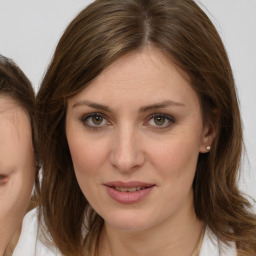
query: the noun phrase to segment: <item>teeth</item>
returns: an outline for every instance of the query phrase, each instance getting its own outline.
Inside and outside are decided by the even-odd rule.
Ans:
[[[140,190],[145,188],[143,187],[137,187],[127,188],[115,187],[115,189],[121,192],[134,192]]]

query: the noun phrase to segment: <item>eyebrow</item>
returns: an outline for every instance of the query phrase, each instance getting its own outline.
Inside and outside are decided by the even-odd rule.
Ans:
[[[72,106],[72,108],[73,108],[85,105],[86,106],[97,109],[102,110],[108,112],[112,112],[112,110],[108,107],[104,105],[96,103],[90,102],[91,101],[81,100],[83,101],[79,101]]]
[[[175,107],[185,107],[185,104],[182,103],[169,100],[167,100],[162,102],[153,104],[152,105],[144,106],[139,109],[139,112],[146,112],[150,110],[155,109],[165,108],[170,106]],[[113,112],[113,110],[107,106],[100,104],[84,100],[83,100],[75,103],[72,107],[73,108],[85,105],[86,106],[100,110],[108,112]]]
[[[185,107],[185,104],[182,103],[169,100],[168,100],[158,103],[147,106],[144,106],[140,108],[139,112],[146,112],[153,109],[165,108],[170,106],[173,107]]]

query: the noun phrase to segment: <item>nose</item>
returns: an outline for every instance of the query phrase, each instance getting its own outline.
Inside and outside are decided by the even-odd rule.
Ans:
[[[112,165],[121,172],[132,172],[140,167],[144,164],[145,160],[144,152],[143,151],[142,146],[139,140],[139,135],[135,128],[123,127],[118,130],[114,135],[111,153],[110,160]]]

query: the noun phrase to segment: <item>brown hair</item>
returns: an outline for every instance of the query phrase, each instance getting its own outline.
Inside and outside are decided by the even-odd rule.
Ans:
[[[37,166],[37,173],[38,171],[39,159],[38,155],[36,133],[37,132],[36,125],[35,100],[35,94],[31,84],[29,80],[18,66],[10,59],[0,55],[0,96],[7,96],[17,101],[23,108],[28,115],[30,120],[32,134],[32,138],[35,155],[35,166]],[[20,235],[21,227],[14,235],[8,246],[4,255],[6,256],[11,255]],[[36,206],[36,195],[33,195],[28,205],[27,212]],[[35,183],[38,188],[39,186],[38,178],[36,173]]]
[[[200,154],[193,186],[194,190],[194,203],[197,216],[206,223],[219,239],[226,243],[231,240],[236,243],[239,252],[248,255],[252,249],[256,253],[256,217],[249,210],[250,204],[238,189],[237,181],[243,145],[241,122],[237,97],[231,67],[225,50],[221,40],[215,28],[204,12],[191,0],[96,0],[79,14],[70,24],[60,40],[51,63],[40,88],[37,99],[41,128],[40,139],[43,161],[43,172],[40,203],[45,229],[49,232],[53,241],[64,255],[81,255],[83,250],[90,255],[96,255],[98,239],[104,221],[90,206],[80,189],[75,176],[65,133],[65,125],[66,99],[78,93],[114,61],[128,53],[142,48],[149,44],[162,50],[175,64],[189,75],[192,87],[198,94],[202,107],[203,120],[211,119],[214,113],[218,112],[218,125],[216,138],[209,154]],[[87,230],[84,238],[84,229]],[[83,222],[86,215],[87,221]]]

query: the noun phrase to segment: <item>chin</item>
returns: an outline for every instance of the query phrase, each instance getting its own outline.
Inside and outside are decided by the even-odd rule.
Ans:
[[[132,213],[122,212],[123,213],[115,214],[111,213],[111,216],[106,216],[105,221],[106,225],[117,230],[120,230],[128,232],[142,231],[147,229],[151,227],[150,222],[153,226],[153,219],[149,218],[149,216],[145,216],[145,214]]]

